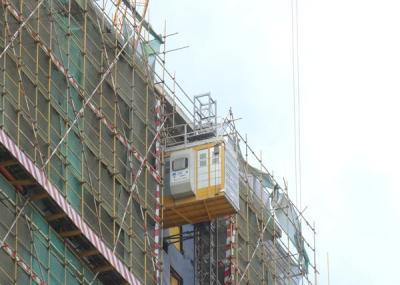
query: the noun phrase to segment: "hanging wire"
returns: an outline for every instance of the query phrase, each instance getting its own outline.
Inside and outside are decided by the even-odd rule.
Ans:
[[[298,9],[298,0],[291,0],[291,27],[292,49],[292,82],[293,104],[293,126],[294,138],[295,174],[295,191],[296,205],[300,208],[302,207],[301,190],[302,179],[301,176],[301,134],[300,91],[300,83],[299,60],[299,38]]]
[[[298,162],[299,194],[299,207],[301,210],[302,206],[302,173],[301,150],[301,111],[300,98],[301,100],[300,93],[300,73],[299,50],[299,23],[298,19],[299,15],[298,10],[298,0],[294,0],[296,1],[295,9],[296,21],[295,20],[296,28],[296,53],[297,75],[297,85],[298,107],[297,117],[298,125]]]

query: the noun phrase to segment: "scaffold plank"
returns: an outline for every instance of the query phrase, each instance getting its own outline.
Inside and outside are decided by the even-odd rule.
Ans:
[[[65,216],[67,215],[63,212],[61,212],[57,213],[48,215],[45,216],[46,221],[49,222],[53,221],[63,218],[67,217]]]

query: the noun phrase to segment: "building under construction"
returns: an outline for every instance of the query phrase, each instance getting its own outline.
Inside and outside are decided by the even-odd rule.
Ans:
[[[232,112],[225,117],[217,117],[217,102],[208,94],[190,97],[165,67],[165,47],[166,33],[157,33],[145,19],[149,1],[112,0],[1,0],[0,73],[0,284],[269,284],[278,285],[315,284],[317,279],[315,256],[315,230],[288,196],[286,186],[280,186],[236,128]]]

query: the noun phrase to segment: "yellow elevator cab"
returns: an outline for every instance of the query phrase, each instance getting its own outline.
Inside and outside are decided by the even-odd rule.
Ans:
[[[220,137],[186,144],[166,149],[164,174],[165,180],[163,223],[165,228],[185,224],[193,224],[211,220],[219,217],[236,213],[239,209],[239,166],[237,156],[232,143],[228,138]]]

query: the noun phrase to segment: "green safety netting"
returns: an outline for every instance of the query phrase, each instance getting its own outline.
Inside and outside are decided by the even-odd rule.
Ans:
[[[145,55],[147,59],[148,65],[154,69],[155,61],[156,61],[156,57],[159,52],[161,44],[161,43],[159,40],[155,39],[149,41],[141,43],[142,51],[144,55]]]

